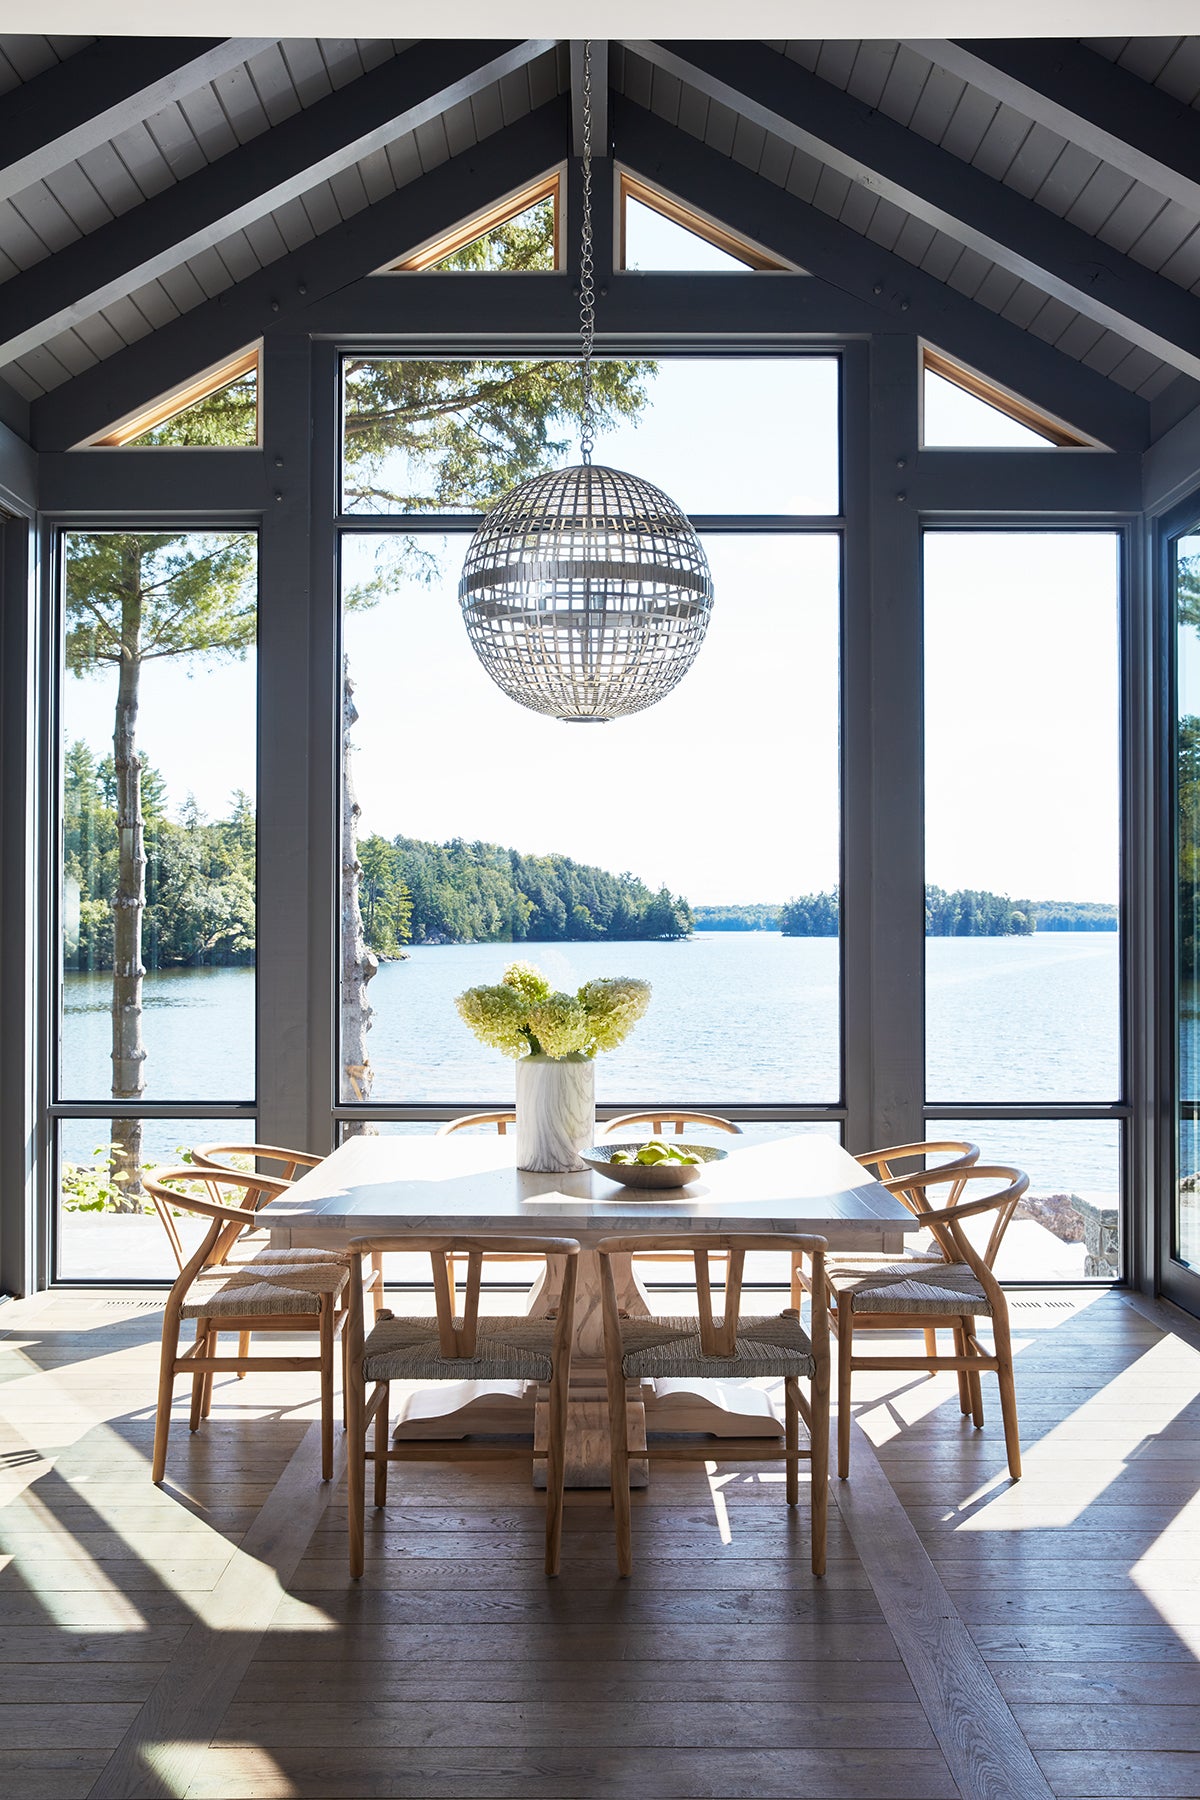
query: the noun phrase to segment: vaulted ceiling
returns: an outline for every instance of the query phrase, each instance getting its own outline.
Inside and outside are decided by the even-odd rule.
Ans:
[[[1080,40],[617,42],[607,45],[610,105],[601,108],[616,162],[748,235],[846,298],[853,327],[910,328],[1122,448],[1151,442],[1200,402],[1200,38]],[[45,447],[62,448],[122,409],[112,398],[126,389],[130,408],[260,335],[281,315],[299,318],[443,226],[572,154],[570,45],[550,40],[412,41],[0,37],[0,408],[8,424]],[[787,299],[774,302],[780,331],[788,325]],[[406,329],[405,305],[396,301],[394,330]]]

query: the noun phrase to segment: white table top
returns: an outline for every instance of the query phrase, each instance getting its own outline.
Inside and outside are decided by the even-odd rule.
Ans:
[[[605,1235],[638,1231],[817,1232],[842,1249],[879,1246],[885,1233],[897,1245],[896,1233],[919,1229],[919,1221],[833,1140],[811,1133],[766,1143],[731,1143],[727,1159],[705,1167],[703,1178],[685,1189],[656,1192],[622,1187],[589,1170],[576,1174],[529,1174],[514,1168],[515,1138],[463,1132],[446,1137],[361,1136],[350,1139],[258,1215],[279,1239],[311,1244],[404,1229],[428,1231],[561,1233],[591,1243]]]

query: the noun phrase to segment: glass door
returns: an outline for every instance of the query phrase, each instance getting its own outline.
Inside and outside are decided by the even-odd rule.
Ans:
[[[1200,1311],[1200,525],[1172,539],[1170,569],[1173,600],[1176,662],[1175,695],[1175,897],[1176,1079],[1176,1171],[1162,1281],[1164,1291],[1191,1309]]]

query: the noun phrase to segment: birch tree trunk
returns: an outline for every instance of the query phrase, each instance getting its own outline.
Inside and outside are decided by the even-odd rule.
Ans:
[[[353,684],[344,667],[343,696],[342,829],[341,846],[341,965],[340,1000],[343,1073],[342,1096],[345,1101],[369,1099],[374,1079],[366,1041],[374,1013],[367,996],[367,986],[378,970],[378,961],[366,944],[360,900],[361,866],[357,856],[359,808],[353,783],[351,731],[359,716],[353,700]],[[374,1134],[374,1126],[354,1123],[343,1126],[345,1135]]]
[[[112,1019],[112,1098],[138,1101],[144,1092],[144,1082],[142,925],[145,902],[145,859],[139,758],[136,738],[139,698],[142,605],[140,555],[136,545],[130,543],[124,554],[119,684],[113,736],[118,842],[118,871],[114,904]],[[141,1119],[112,1120],[110,1178],[120,1195],[117,1211],[139,1211],[141,1203],[142,1127]]]

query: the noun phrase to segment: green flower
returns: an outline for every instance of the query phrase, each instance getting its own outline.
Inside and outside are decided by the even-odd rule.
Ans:
[[[523,961],[518,961],[507,965],[502,978],[502,984],[516,992],[527,1003],[539,1003],[548,999],[551,993],[549,982],[533,964]]]
[[[555,992],[529,1010],[528,1024],[531,1040],[540,1046],[541,1053],[557,1059],[573,1055],[592,1055],[594,1051],[590,1036],[588,1013],[576,998],[565,993]]]
[[[516,1059],[529,1048],[525,1027],[527,1004],[510,986],[498,985],[472,988],[459,995],[455,1003],[460,1016],[480,1041]]]
[[[456,1008],[466,1024],[481,1041],[515,1059],[527,1053],[561,1059],[572,1055],[589,1057],[618,1046],[647,1009],[651,993],[650,983],[630,978],[597,979],[584,984],[575,995],[551,991],[549,982],[534,965],[517,961],[507,966],[500,984],[469,989],[456,998]]]
[[[616,1048],[645,1013],[651,996],[651,984],[636,979],[619,977],[593,980],[580,988],[578,997],[588,1016],[592,1042],[591,1054]]]

